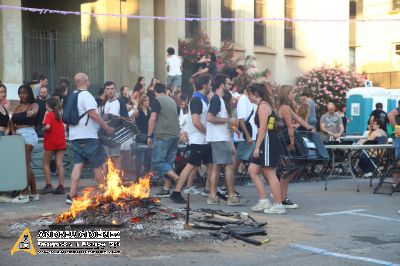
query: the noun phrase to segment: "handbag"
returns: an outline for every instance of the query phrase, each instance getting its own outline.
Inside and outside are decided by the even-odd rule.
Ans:
[[[251,113],[247,119],[246,118],[245,124],[246,128],[250,135],[250,136],[254,135],[251,133],[253,133],[252,126],[250,122],[249,122],[251,117],[253,116],[254,112],[254,107]],[[241,127],[239,127],[238,129],[242,134],[243,132],[243,131]]]

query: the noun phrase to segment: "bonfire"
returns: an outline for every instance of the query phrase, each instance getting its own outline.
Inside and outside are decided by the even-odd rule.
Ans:
[[[56,223],[61,223],[72,222],[80,215],[86,211],[100,210],[104,213],[109,213],[117,208],[129,210],[130,206],[138,206],[149,203],[156,204],[159,202],[159,198],[149,198],[150,192],[150,180],[152,173],[147,174],[143,177],[139,179],[138,183],[133,183],[128,186],[124,185],[120,177],[122,175],[122,171],[115,168],[110,158],[107,163],[108,168],[105,185],[100,185],[98,190],[93,187],[83,189],[83,195],[73,200],[72,204],[69,210],[63,213],[56,218]],[[117,223],[114,219],[111,224]]]

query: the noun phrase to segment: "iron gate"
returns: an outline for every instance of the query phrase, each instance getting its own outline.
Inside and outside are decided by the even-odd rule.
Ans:
[[[36,72],[40,74],[46,74],[49,78],[49,87],[51,91],[55,88],[60,77],[66,77],[72,80],[75,74],[79,72],[83,72],[87,74],[90,80],[92,93],[98,88],[103,87],[104,77],[104,52],[103,39],[100,37],[83,37],[79,35],[70,34],[54,31],[46,31],[34,29],[24,33],[24,79],[29,82],[32,78],[32,73]]]

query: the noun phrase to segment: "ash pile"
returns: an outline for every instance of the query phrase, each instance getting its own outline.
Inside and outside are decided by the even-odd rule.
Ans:
[[[247,213],[229,212],[225,212],[221,210],[207,209],[192,209],[188,208],[176,209],[169,208],[161,204],[159,198],[145,198],[133,200],[115,203],[116,202],[109,202],[94,206],[89,207],[74,218],[49,225],[49,229],[55,229],[60,230],[64,229],[91,228],[113,228],[121,231],[121,235],[128,236],[135,239],[147,239],[164,237],[167,239],[193,239],[213,241],[213,240],[226,241],[233,238],[258,246],[269,242],[265,228],[267,224],[259,222]]]

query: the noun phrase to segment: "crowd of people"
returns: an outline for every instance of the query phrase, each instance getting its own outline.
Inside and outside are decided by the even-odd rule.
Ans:
[[[77,73],[74,78],[75,91],[67,78],[62,78],[50,98],[48,94],[48,78],[43,75],[31,84],[21,85],[18,90],[19,102],[11,114],[9,106],[3,103],[7,91],[6,86],[0,84],[0,136],[17,134],[24,137],[28,186],[10,201],[22,203],[39,200],[39,195],[34,174],[31,167],[31,155],[33,147],[38,143],[38,136],[44,138],[44,150],[43,167],[46,184],[41,193],[64,194],[64,176],[63,161],[68,137],[74,157],[74,164],[71,175],[71,188],[66,200],[69,205],[77,197],[80,176],[85,165],[89,163],[99,184],[105,184],[104,175],[107,171],[106,158],[110,158],[118,169],[123,169],[127,176],[133,171],[131,156],[132,143],[147,145],[148,152],[135,155],[142,168],[135,171],[154,171],[158,177],[164,177],[164,184],[155,197],[169,197],[173,202],[183,204],[185,200],[181,193],[201,194],[207,197],[207,205],[218,205],[223,198],[230,207],[247,203],[235,189],[235,173],[243,162],[249,163],[248,173],[260,199],[251,209],[269,214],[285,214],[287,209],[299,207],[289,199],[288,189],[291,180],[299,173],[295,170],[283,172],[279,179],[276,170],[281,162],[281,148],[278,134],[285,130],[289,137],[288,150],[295,150],[295,130],[314,131],[319,128],[323,140],[327,142],[339,139],[345,131],[345,118],[336,111],[335,102],[327,103],[327,113],[322,116],[318,123],[315,104],[309,92],[304,90],[300,95],[301,103],[295,103],[295,92],[293,86],[283,85],[275,96],[271,83],[265,82],[246,82],[243,66],[216,74],[215,55],[199,59],[199,66],[192,78],[194,92],[190,100],[181,90],[182,78],[182,60],[171,47],[167,51],[167,85],[153,77],[147,88],[145,78],[139,77],[132,91],[126,86],[120,87],[118,94],[115,82],[107,80],[96,98],[89,92],[90,78],[84,73]],[[98,133],[101,128],[109,135],[115,130],[105,122],[105,117],[110,114],[134,122],[141,132],[133,140],[129,140],[119,146],[111,148],[100,143]],[[400,108],[394,110],[383,119],[382,105],[377,105],[377,111],[371,114],[369,141],[385,137],[387,121],[394,125],[399,124]],[[189,156],[186,166],[177,174],[174,165],[179,144],[188,145]],[[201,165],[206,165],[206,186],[201,192],[192,185]],[[50,164],[54,156],[58,177],[58,186],[54,189],[52,185]],[[224,177],[226,190],[218,187],[221,171]],[[264,187],[264,178],[271,189],[271,201]],[[151,161],[151,168],[145,168],[145,161]],[[398,174],[394,173],[394,182],[398,182]],[[77,118],[72,118],[75,108]],[[369,167],[364,165],[367,173]]]

